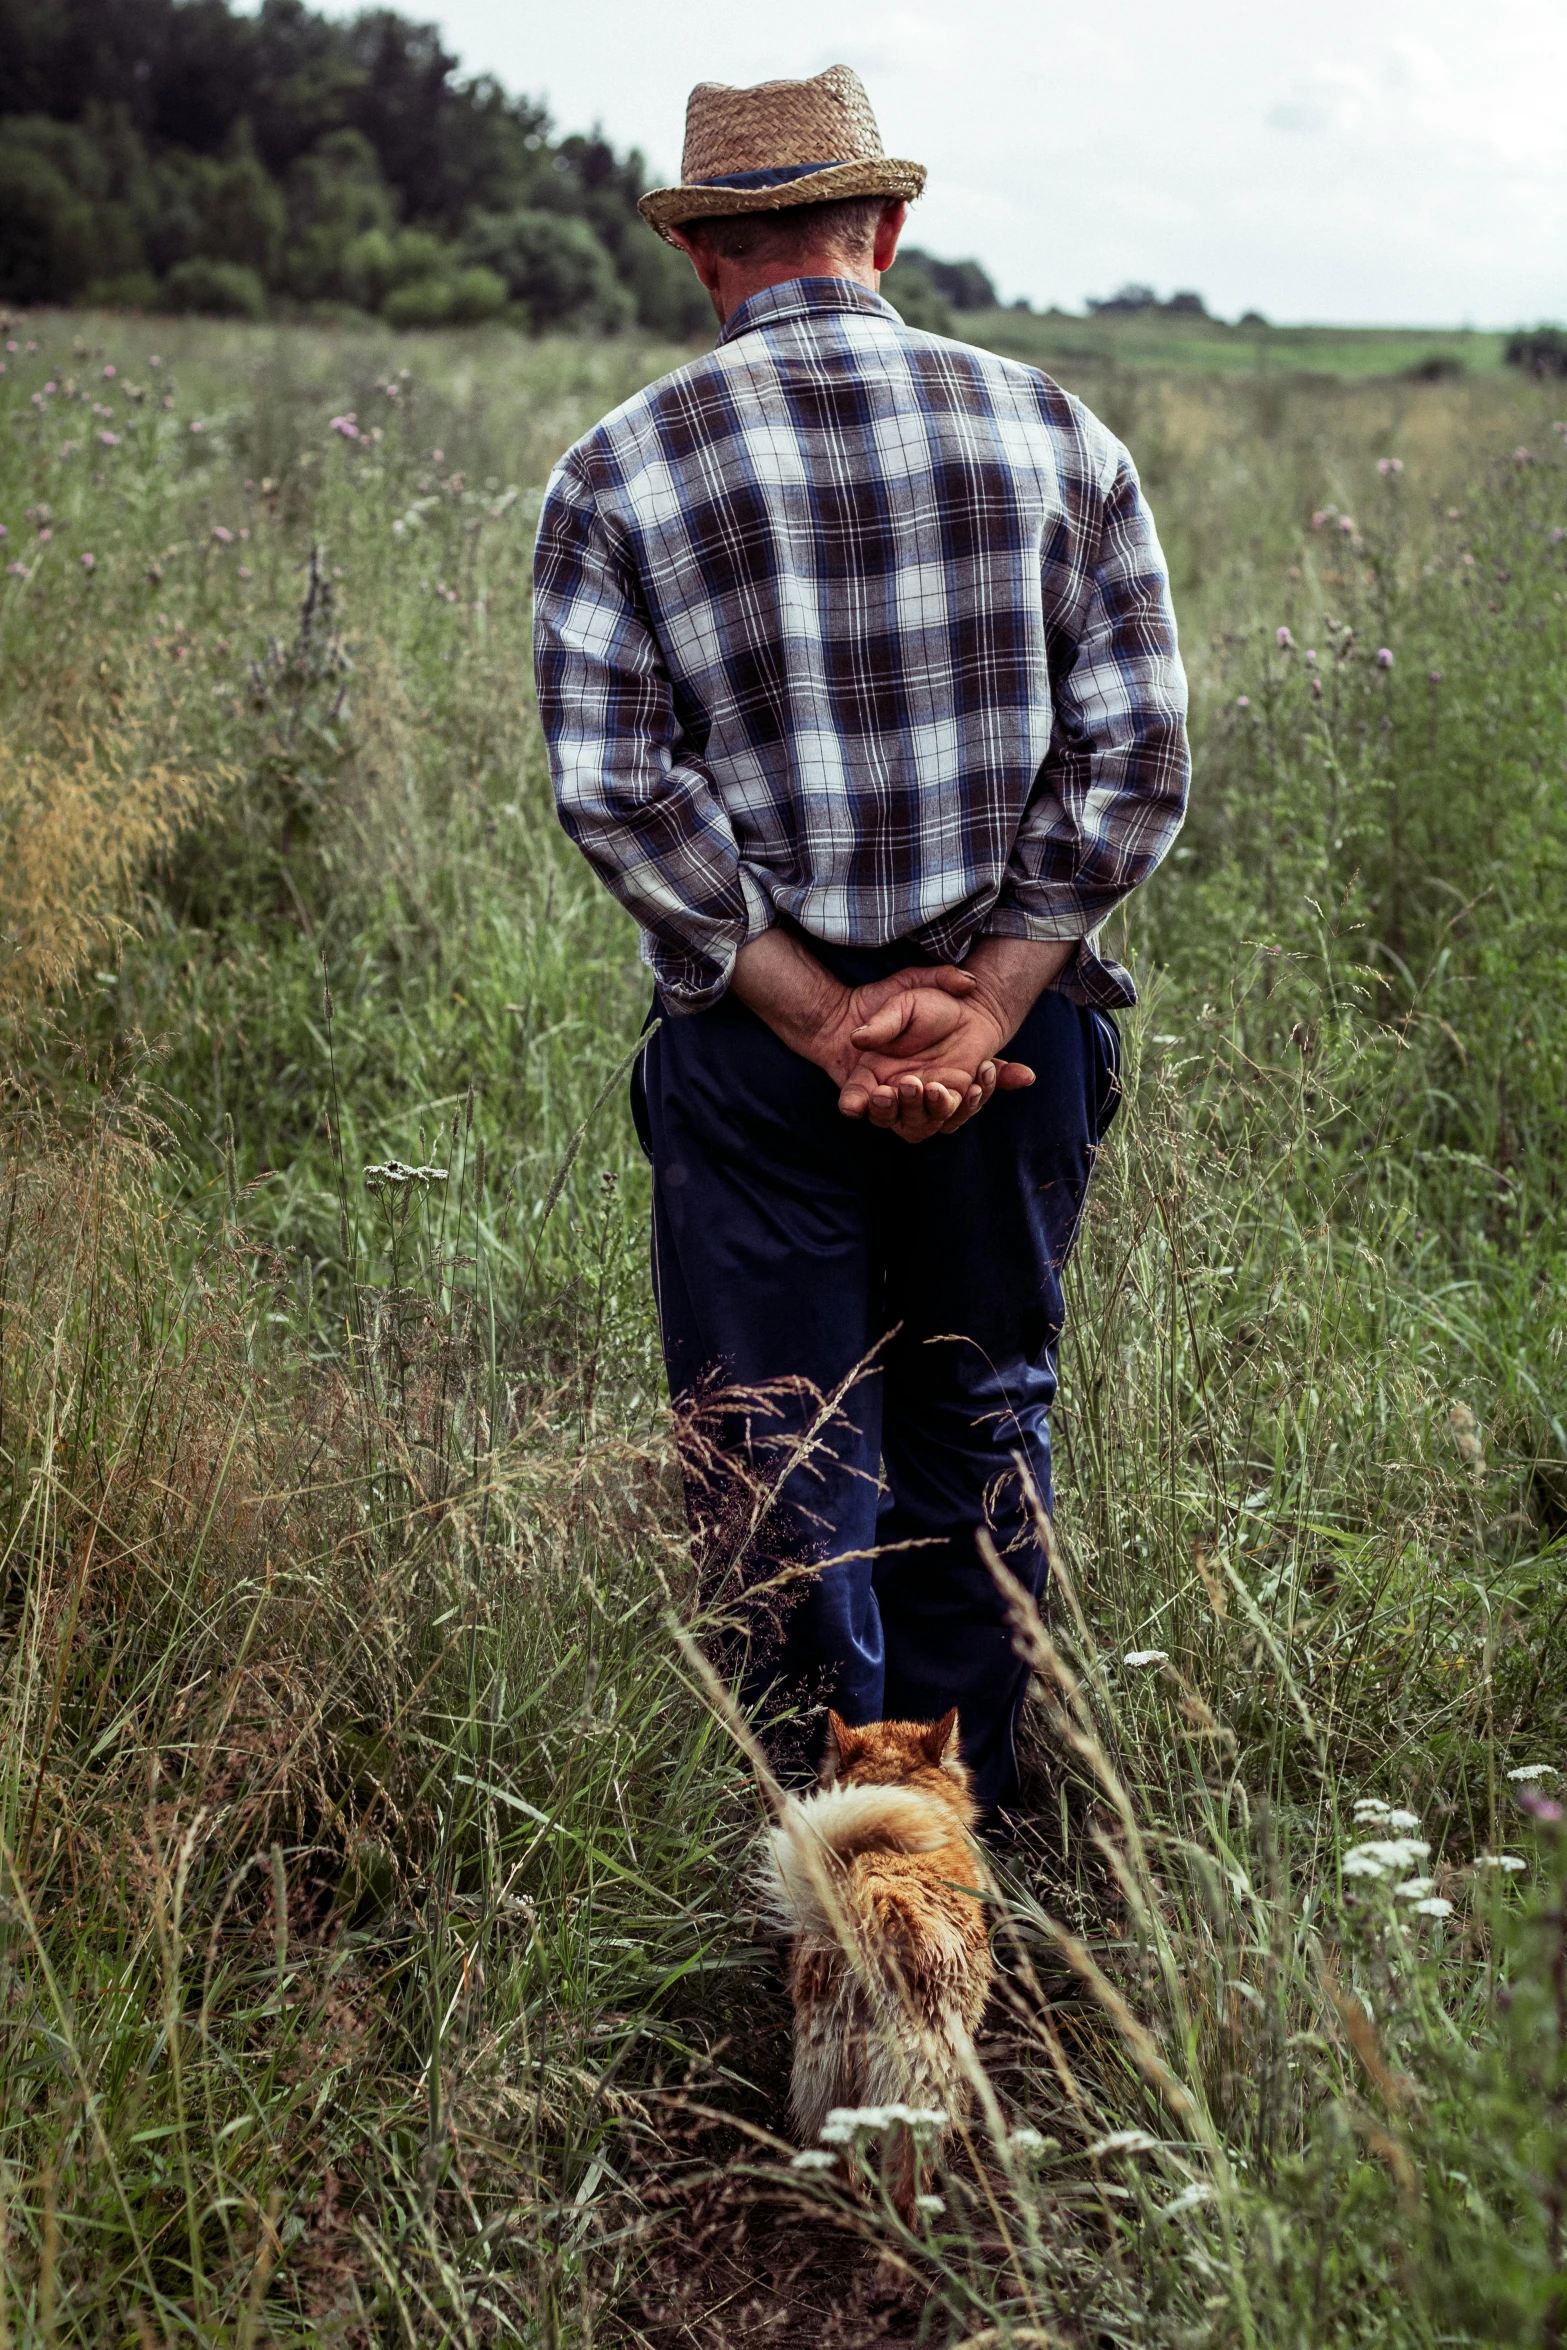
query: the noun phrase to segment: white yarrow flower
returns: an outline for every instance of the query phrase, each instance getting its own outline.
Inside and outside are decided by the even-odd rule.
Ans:
[[[1513,1783],[1533,1783],[1543,1778],[1561,1776],[1555,1766],[1541,1762],[1518,1767],[1508,1770],[1507,1779]]]
[[[1131,1669],[1145,1668],[1163,1664],[1168,1661],[1168,1652],[1155,1649],[1129,1651],[1123,1658],[1123,1664]]]
[[[923,2194],[915,2198],[915,2209],[930,2216],[939,2216],[945,2213],[946,2207],[944,2199],[936,2194]]]
[[[1349,1850],[1341,1863],[1342,1873],[1348,1877],[1378,1878],[1409,1867],[1415,1862],[1429,1857],[1430,1843],[1422,1838],[1401,1837],[1368,1841]]]
[[[1428,1895],[1434,1890],[1435,1880],[1428,1876],[1414,1876],[1397,1886],[1395,1890],[1398,1898],[1402,1900],[1417,1901]]]
[[[1048,2140],[1037,2130],[1029,2126],[1020,2126],[1009,2133],[1008,2144],[1014,2155],[1025,2158],[1042,2155],[1053,2142]]]
[[[1387,1821],[1391,1815],[1391,1807],[1380,1799],[1363,1798],[1357,1800],[1352,1807],[1354,1819],[1357,1825],[1368,1825]]]
[[[1509,1873],[1522,1871],[1526,1864],[1521,1857],[1511,1854],[1486,1854],[1477,1855],[1473,1866],[1477,1868],[1498,1869]]]
[[[1453,1903],[1441,1897],[1431,1897],[1414,1903],[1414,1913],[1439,1918],[1447,1917],[1453,1914]]]
[[[1160,2217],[1167,2219],[1177,2216],[1215,2199],[1215,2189],[1210,2185],[1199,2181],[1191,2184],[1161,2210]]]
[[[1114,2154],[1131,2154],[1156,2150],[1159,2142],[1141,2130],[1134,2129],[1113,2132],[1087,2149],[1091,2159]]]
[[[1406,1831],[1418,1829],[1421,1823],[1419,1815],[1406,1809],[1393,1808],[1388,1814],[1386,1824],[1396,1831]]]
[[[802,2172],[829,2171],[836,2167],[837,2157],[822,2148],[808,2148],[796,2153],[791,2157],[790,2168]]]

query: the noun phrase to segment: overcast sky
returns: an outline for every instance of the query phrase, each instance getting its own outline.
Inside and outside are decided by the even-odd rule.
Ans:
[[[1567,0],[1202,0],[863,0],[855,7],[800,0],[765,8],[739,0],[533,0],[403,0],[410,13],[435,17],[467,70],[492,70],[513,89],[544,97],[562,129],[602,126],[615,143],[641,145],[660,176],[677,177],[685,96],[698,78],[744,83],[850,62],[867,82],[888,151],[926,162],[931,175],[913,235],[940,255],[980,257],[1010,297],[1073,308],[1129,279],[1200,291],[1223,316],[1254,306],[1276,320],[1501,325],[1567,315]]]

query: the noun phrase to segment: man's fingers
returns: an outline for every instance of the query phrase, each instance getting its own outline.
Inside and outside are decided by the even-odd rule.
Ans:
[[[1026,1089],[1035,1083],[1035,1073],[1026,1065],[1016,1061],[1002,1060],[996,1064],[996,1082],[999,1089],[1006,1091]]]
[[[950,966],[927,967],[910,967],[898,974],[900,981],[908,987],[935,988],[955,996],[969,994],[976,984],[972,976],[958,968]]]

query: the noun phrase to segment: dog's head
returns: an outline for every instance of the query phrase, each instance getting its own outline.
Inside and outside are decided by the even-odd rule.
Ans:
[[[836,1785],[910,1786],[940,1796],[967,1818],[972,1810],[969,1772],[959,1756],[958,1711],[954,1708],[932,1725],[892,1720],[851,1728],[833,1711],[829,1711],[820,1782],[824,1788]]]

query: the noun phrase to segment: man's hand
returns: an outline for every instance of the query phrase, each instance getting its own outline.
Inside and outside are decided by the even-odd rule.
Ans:
[[[859,989],[842,987],[793,934],[776,928],[746,944],[736,961],[731,987],[793,1050],[823,1069],[840,1088],[840,1108],[849,1117],[863,1117],[913,1143],[955,1131],[998,1091],[1032,1085],[1033,1071],[1001,1057],[1001,1048],[1075,951],[1075,942],[1042,943],[1000,938],[980,941],[967,969],[911,967]]]

